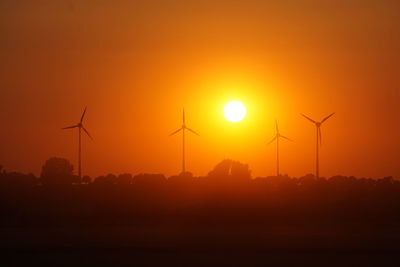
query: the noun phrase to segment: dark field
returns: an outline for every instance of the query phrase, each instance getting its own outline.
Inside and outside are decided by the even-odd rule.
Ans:
[[[242,228],[237,226],[227,227],[172,226],[155,227],[123,227],[59,228],[1,228],[1,266],[31,265],[40,266],[119,266],[123,265],[140,266],[263,266],[271,265],[304,266],[400,266],[400,229],[329,229],[322,227],[315,229],[304,227],[280,229],[257,226]]]
[[[225,168],[235,164],[221,164],[206,177],[196,177],[186,174],[166,179],[163,175],[155,174],[108,176],[98,178],[93,181],[73,181],[71,176],[52,176],[47,179],[22,174],[2,172],[0,176],[0,266],[177,266],[400,266],[400,181],[390,177],[373,179],[338,176],[327,178],[316,178],[311,175],[298,178],[283,176],[251,179],[246,166],[237,163],[235,168]]]

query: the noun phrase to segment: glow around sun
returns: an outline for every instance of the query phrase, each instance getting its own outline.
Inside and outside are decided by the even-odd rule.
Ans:
[[[244,105],[239,101],[231,101],[224,106],[224,115],[227,120],[231,122],[238,122],[244,119],[244,118],[246,114],[246,109]]]

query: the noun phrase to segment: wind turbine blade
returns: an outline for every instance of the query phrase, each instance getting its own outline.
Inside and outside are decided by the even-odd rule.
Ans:
[[[169,136],[171,136],[177,133],[183,129],[184,128],[179,128],[179,129],[170,134]]]
[[[273,142],[277,139],[277,136],[275,136],[271,141],[267,143],[267,145],[271,144]]]
[[[323,119],[321,122],[321,124],[335,114],[336,113],[333,113]]]
[[[279,133],[278,123],[276,119],[276,132]]]
[[[82,123],[85,116],[87,107],[85,107],[84,111],[81,117],[80,122]]]
[[[318,131],[319,139],[320,147],[322,144],[322,134],[321,129],[322,128],[318,127]]]
[[[182,116],[183,121],[182,119],[183,125],[185,125],[185,111],[183,107],[183,118]]]
[[[301,115],[313,123],[316,123],[316,121],[315,121],[303,114],[301,114]]]
[[[82,128],[85,132],[90,138],[91,139],[93,140],[92,136],[91,136],[87,130],[83,127]]]
[[[201,136],[193,130],[189,128],[186,127],[186,129],[199,136]]]
[[[289,138],[282,135],[279,136],[290,141],[295,142],[291,139],[289,139]]]
[[[70,129],[78,127],[78,125],[75,125],[71,126],[62,128],[63,130],[66,129]]]

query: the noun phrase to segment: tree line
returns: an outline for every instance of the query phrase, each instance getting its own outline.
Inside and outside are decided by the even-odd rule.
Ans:
[[[296,225],[300,224],[317,225],[329,224],[345,226],[358,225],[400,224],[400,182],[392,177],[385,177],[378,179],[335,176],[328,178],[317,178],[311,174],[296,178],[285,175],[252,178],[248,165],[232,160],[224,160],[215,166],[206,176],[196,177],[188,172],[166,178],[163,174],[110,174],[92,179],[87,176],[80,178],[73,174],[73,166],[68,160],[60,158],[51,158],[43,165],[40,177],[34,175],[5,171],[0,166],[0,213],[2,218],[0,225],[7,226],[110,225],[190,224]]]

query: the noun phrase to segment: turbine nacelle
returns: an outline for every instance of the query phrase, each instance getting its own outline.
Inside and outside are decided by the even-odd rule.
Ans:
[[[173,132],[168,136],[170,136],[174,135],[182,130],[187,130],[199,136],[201,136],[198,133],[186,126],[185,119],[185,112],[183,108],[182,124],[181,128],[180,128]]]
[[[83,124],[83,120],[84,120],[87,108],[85,107],[84,111],[79,122],[75,125],[62,128],[63,130],[68,129],[77,128],[81,129],[87,134],[90,139],[94,139],[92,137],[84,126]]]
[[[321,125],[332,116],[336,113],[332,113],[326,117],[322,120],[320,121],[316,121],[303,114],[300,114],[315,125],[317,129],[317,143],[319,142],[320,146],[322,142],[322,140]]]
[[[283,138],[290,141],[294,141],[288,138],[289,137],[283,136],[281,133],[280,135],[278,124],[276,120],[276,134],[274,138],[267,144],[269,144],[276,140],[280,138]]]

